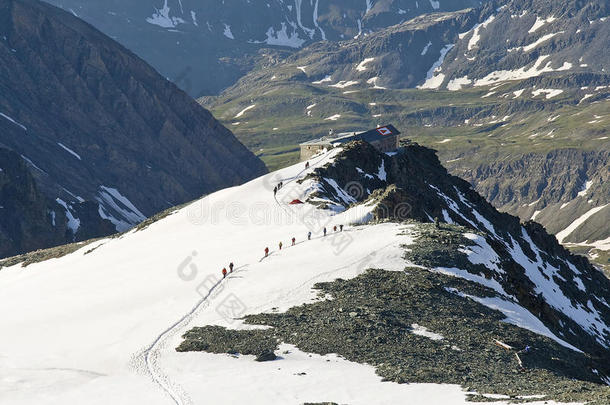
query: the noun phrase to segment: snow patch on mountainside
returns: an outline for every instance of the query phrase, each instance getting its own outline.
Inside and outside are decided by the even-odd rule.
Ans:
[[[243,116],[246,112],[256,107],[256,103],[245,108],[239,112],[234,116],[234,118],[238,118]]]
[[[378,83],[377,83],[380,78],[378,77],[374,77],[367,80],[367,84],[373,85],[372,86],[372,88],[377,89],[385,90],[386,88],[387,87],[379,86]]]
[[[424,89],[438,89],[444,81],[445,76],[441,71],[441,66],[447,54],[454,46],[454,44],[449,44],[441,49],[439,58],[431,67],[427,73],[425,83],[417,87],[419,88]]]
[[[318,22],[319,16],[318,17],[319,4],[319,0],[316,0],[315,6],[314,7],[313,18],[313,22],[316,28],[320,31],[322,38],[322,40],[327,40],[326,34],[325,32],[320,26]]]
[[[531,92],[534,97],[538,96],[542,94],[546,94],[545,99],[550,99],[559,95],[563,93],[565,91],[561,89],[538,89]]]
[[[594,182],[591,180],[587,180],[585,183],[585,184],[581,190],[577,193],[578,197],[585,197],[590,189]]]
[[[22,124],[18,122],[9,116],[3,113],[0,113],[0,117],[2,117],[16,125],[20,127],[25,131],[27,131],[27,128]]]
[[[421,57],[422,56],[426,55],[429,49],[432,44],[431,40],[423,49],[421,53]]]
[[[417,324],[412,324],[411,326],[411,330],[410,330],[413,334],[426,337],[432,340],[442,340],[445,338],[441,335],[430,331],[425,327]]]
[[[536,258],[535,260],[530,259],[523,251],[520,245],[511,237],[512,241],[512,245],[509,249],[512,258],[525,269],[525,273],[530,280],[534,283],[536,293],[541,294],[549,305],[555,308],[566,315],[581,326],[584,330],[595,338],[602,346],[607,347],[604,338],[604,334],[610,333],[610,328],[601,321],[601,316],[595,308],[587,307],[586,308],[579,304],[574,304],[555,283],[554,279],[563,279],[559,273],[559,269],[542,260],[539,248],[536,245],[531,239],[526,230],[522,228],[522,234],[524,239],[529,243],[529,247],[534,251]]]
[[[223,35],[228,38],[231,39],[235,39],[233,34],[231,30],[231,28],[228,24],[224,24],[224,28]]]
[[[329,74],[322,79],[317,81],[313,81],[312,84],[317,84],[319,85],[324,83],[331,82],[332,80],[331,76]]]
[[[359,81],[355,80],[349,80],[347,81],[339,81],[339,82],[335,84],[329,85],[329,87],[333,87],[342,89],[347,87],[355,85],[359,83]]]
[[[46,174],[47,172],[42,169],[38,166],[30,159],[24,155],[20,155],[22,159],[28,163],[30,165],[39,171]]]
[[[300,38],[297,31],[293,31],[290,35],[288,32],[288,28],[285,22],[281,22],[281,28],[279,31],[272,27],[269,28],[266,33],[267,38],[264,42],[270,45],[282,46],[286,46],[294,48],[299,48],[307,41]]]
[[[72,231],[73,235],[75,235],[80,227],[80,219],[76,218],[73,214],[71,210],[71,206],[60,198],[57,198],[56,201],[59,204],[64,208],[68,221],[67,225],[70,230]]]
[[[463,236],[471,240],[476,244],[474,246],[470,246],[459,249],[459,251],[466,254],[470,262],[474,264],[481,264],[499,274],[503,274],[505,272],[498,267],[502,260],[483,237],[475,234],[468,233]]]
[[[507,50],[508,52],[521,51],[528,52],[538,47],[549,40],[558,35],[565,33],[565,31],[559,31],[559,32],[547,34],[539,38],[539,39],[528,45],[514,48],[511,48]]]
[[[538,16],[536,16],[536,20],[530,29],[529,29],[528,33],[533,33],[545,25],[554,21],[558,19],[553,16],[549,17],[545,19],[541,18]]]
[[[495,16],[492,15],[486,20],[483,23],[475,25],[476,26],[472,29],[473,33],[471,38],[469,41],[468,46],[468,50],[471,50],[475,48],[479,42],[481,37],[480,36],[480,30],[481,28],[485,28],[491,23],[495,20]]]
[[[598,212],[605,208],[610,204],[605,205],[601,206],[591,209],[572,222],[568,227],[561,231],[556,234],[556,238],[560,243],[564,241],[566,237],[567,237],[573,232],[581,226],[585,221]]]
[[[457,91],[462,89],[463,87],[468,85],[472,83],[472,80],[471,80],[467,78],[469,77],[465,76],[464,77],[458,78],[453,79],[449,81],[447,85],[447,89],[451,91]]]
[[[59,142],[57,144],[63,149],[75,157],[79,160],[82,160],[79,154],[78,154],[71,149],[66,146],[63,144]]]
[[[552,62],[550,61],[544,63],[549,57],[549,55],[542,55],[535,61],[531,67],[525,66],[519,69],[508,71],[507,70],[495,71],[480,79],[475,80],[474,86],[483,86],[495,84],[506,81],[520,80],[538,76],[546,72],[565,71],[572,68],[572,64],[566,61],[561,67],[554,69],[551,66]]]
[[[370,58],[366,58],[356,66],[356,70],[360,72],[366,71],[367,69],[367,64],[375,60],[374,56]]]
[[[146,21],[151,24],[159,26],[165,28],[174,28],[180,24],[186,23],[182,18],[170,16],[170,9],[168,5],[168,0],[165,0],[162,8],[155,11],[151,17],[146,18]]]
[[[111,221],[119,232],[124,232],[146,219],[146,217],[129,199],[121,194],[117,189],[100,185],[100,191],[95,199],[100,203],[98,212],[103,219],[107,219]]]
[[[550,338],[565,347],[578,352],[582,351],[558,337],[551,331],[537,318],[533,314],[513,300],[499,297],[479,297],[463,293],[453,288],[447,288],[448,291],[463,297],[469,298],[490,308],[501,311],[506,317],[505,322],[529,330],[533,332]]]

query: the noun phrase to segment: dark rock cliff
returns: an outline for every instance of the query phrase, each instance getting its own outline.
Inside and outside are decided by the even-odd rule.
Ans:
[[[76,240],[84,240],[94,237],[108,235],[116,231],[112,223],[99,217],[97,204],[92,202],[73,203],[67,208],[52,200],[40,191],[33,176],[29,171],[25,161],[17,153],[0,147],[0,256],[11,256],[25,252],[57,245]],[[68,214],[73,218],[78,218],[78,223],[68,218]]]

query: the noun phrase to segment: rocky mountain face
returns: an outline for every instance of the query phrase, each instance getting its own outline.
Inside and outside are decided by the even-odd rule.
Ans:
[[[422,87],[431,88],[445,88],[453,90],[466,86],[482,86],[539,76],[546,73],[567,71],[573,73],[590,72],[603,73],[610,62],[608,55],[603,51],[610,40],[610,26],[606,21],[610,13],[610,9],[606,0],[556,2],[536,0],[526,2],[520,1],[509,2],[470,30],[462,34],[459,41],[449,44],[451,49]]]
[[[47,0],[48,2],[64,9],[92,24],[136,53],[192,95],[197,96],[216,94],[249,71],[260,57],[259,49],[269,47],[297,49],[317,41],[338,41],[356,37],[361,38],[371,33],[408,20],[425,13],[451,11],[478,6],[482,2],[475,0],[437,1],[421,0],[333,0],[329,1],[277,0],[266,2],[242,0],[221,3],[217,0],[196,1],[192,0],[114,1],[99,2],[91,0]]]
[[[558,74],[554,84],[558,88],[608,85],[608,78],[604,68],[610,63],[603,51],[610,40],[610,27],[605,22],[610,11],[602,0],[579,3],[575,1],[555,2],[533,1],[527,4],[520,1],[510,2],[501,6],[502,2],[490,2],[479,7],[452,12],[427,14],[376,32],[365,37],[338,42],[319,42],[279,61],[275,70],[288,66],[301,66],[306,75],[278,76],[275,71],[265,70],[269,77],[296,80],[313,79],[314,83],[323,83],[327,85],[346,84],[356,88],[364,86],[391,88],[405,88],[444,89],[455,91],[468,86],[486,86]]]
[[[277,80],[298,82],[322,86],[334,86],[351,90],[363,88],[404,88],[415,87],[424,80],[430,68],[446,50],[445,43],[457,41],[460,33],[469,30],[487,12],[476,9],[469,9],[456,12],[427,14],[408,21],[379,31],[365,37],[338,42],[319,42],[281,59],[263,69],[256,69],[240,80],[237,85],[224,92],[232,94],[235,90],[242,91],[248,88],[248,84],[263,83]]]
[[[46,211],[56,211],[58,230],[51,232],[55,237],[35,237],[32,246],[44,245],[43,240],[58,242],[66,235],[64,218],[68,217],[68,236],[63,242],[88,238],[108,233],[107,220],[113,223],[113,231],[123,231],[159,211],[221,188],[238,184],[266,172],[265,166],[207,111],[136,56],[86,23],[55,7],[32,0],[1,0],[0,8],[0,146],[15,152],[26,162],[36,184],[23,185],[22,195],[30,195],[37,189],[54,203],[45,207],[40,198],[34,198],[33,222],[49,222]],[[21,237],[18,232],[8,236],[16,241]],[[5,256],[11,249],[0,252]]]

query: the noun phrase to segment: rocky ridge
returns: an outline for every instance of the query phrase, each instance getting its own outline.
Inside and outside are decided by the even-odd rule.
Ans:
[[[344,146],[334,162],[318,169],[299,182],[310,191],[305,201],[321,209],[337,212],[358,207],[368,212],[367,222],[390,221],[403,223],[406,231],[417,233],[416,243],[403,247],[407,264],[401,273],[374,268],[354,279],[318,284],[319,300],[281,312],[253,313],[243,317],[247,324],[272,326],[262,330],[230,330],[213,326],[195,328],[186,333],[178,351],[206,351],[239,355],[268,353],[276,349],[281,341],[293,344],[301,350],[320,354],[337,353],[349,360],[374,365],[378,374],[389,381],[458,383],[474,392],[494,392],[515,399],[526,396],[564,401],[586,400],[601,404],[609,398],[607,361],[610,342],[610,281],[583,257],[573,255],[539,224],[532,221],[521,223],[518,218],[498,211],[481,197],[467,182],[449,174],[440,164],[434,151],[415,144],[407,145],[394,155],[381,154],[365,142],[355,142]],[[414,322],[425,318],[425,328]],[[518,320],[510,316],[520,312]]]

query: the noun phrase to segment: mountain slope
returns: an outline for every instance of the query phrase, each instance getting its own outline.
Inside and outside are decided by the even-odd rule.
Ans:
[[[261,48],[275,46],[296,49],[320,40],[336,41],[361,36],[400,23],[424,13],[452,11],[480,5],[480,0],[435,1],[393,0],[269,1],[234,0],[230,2],[181,0],[159,0],[144,2],[139,1],[47,0],[48,2],[71,12],[117,40],[143,58],[193,96],[212,95],[231,85],[252,68]]]
[[[108,219],[121,231],[166,208],[227,186],[235,185],[265,172],[265,166],[234,138],[231,133],[175,86],[160,76],[143,61],[92,27],[60,9],[32,0],[1,0],[0,10],[0,145],[19,153],[27,162],[40,190],[51,200],[60,199],[72,216],[77,216],[74,206],[86,201],[100,205],[98,217]],[[74,232],[79,240],[101,235],[84,228]]]
[[[148,403],[277,403],[281,402],[394,403],[398,402],[464,404],[467,398],[478,400],[527,396],[528,400],[605,403],[610,397],[607,360],[610,341],[610,282],[583,258],[571,255],[539,226],[496,211],[462,180],[448,175],[431,150],[412,144],[394,156],[380,154],[366,144],[355,143],[314,157],[307,171],[302,163],[205,197],[142,229],[111,239],[93,242],[64,257],[27,266],[11,265],[0,270],[1,361],[20,382],[4,381],[2,395],[12,401],[30,402],[39,396],[58,403],[79,401],[129,403],[143,399]],[[234,261],[235,271],[223,279],[219,270]],[[34,330],[46,329],[45,344],[41,346]],[[274,199],[273,188],[280,180],[285,184]],[[428,218],[437,214],[441,219],[438,229]],[[521,372],[515,355],[518,351],[524,365]],[[19,389],[22,381],[28,382],[28,390]],[[264,257],[263,248],[270,247],[271,255]],[[288,204],[297,197],[305,204]],[[332,228],[343,223],[343,233]]]

